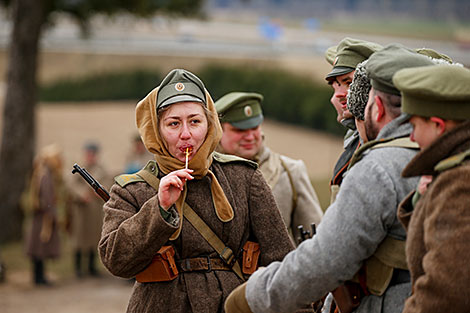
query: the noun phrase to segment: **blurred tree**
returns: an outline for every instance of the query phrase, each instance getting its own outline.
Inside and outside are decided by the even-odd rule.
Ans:
[[[20,199],[32,167],[35,144],[35,113],[37,86],[36,82],[37,62],[39,50],[38,45],[44,27],[49,24],[53,25],[54,13],[67,13],[74,17],[79,24],[84,34],[88,34],[90,18],[96,14],[130,13],[142,17],[153,16],[156,12],[168,15],[200,15],[204,0],[0,0],[0,3],[11,9],[13,26],[9,50],[8,62],[6,95],[4,104],[2,138],[0,149],[0,176],[2,180],[0,191],[0,243],[21,238],[22,216],[20,205]]]

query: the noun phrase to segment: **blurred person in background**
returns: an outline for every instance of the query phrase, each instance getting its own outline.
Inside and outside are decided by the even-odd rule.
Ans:
[[[264,137],[262,133],[262,123],[264,119],[261,104],[263,96],[257,93],[237,92],[231,92],[218,99],[215,104],[222,125],[223,133],[218,149],[219,152],[234,155],[251,160],[257,163],[262,174],[272,191],[278,207],[292,239],[295,244],[300,236],[298,226],[309,228],[312,223],[318,225],[323,214],[316,193],[311,184],[306,166],[302,160],[295,160],[272,151],[264,143]]]
[[[139,134],[135,134],[133,137],[131,150],[129,152],[126,156],[124,173],[129,174],[133,174],[137,172],[141,169],[146,165],[148,161],[153,159],[153,155],[150,154],[145,147]]]
[[[33,170],[30,183],[31,224],[26,239],[26,254],[31,258],[33,267],[33,280],[36,285],[50,285],[50,281],[46,278],[45,271],[45,260],[57,258],[60,256],[60,246],[59,231],[58,210],[64,203],[64,193],[62,171],[63,160],[61,150],[57,145],[51,145],[43,148],[36,157],[34,161]]]
[[[159,85],[137,104],[136,111],[137,126],[145,146],[156,158],[138,173],[117,176],[110,192],[111,199],[104,205],[105,218],[99,249],[102,262],[112,274],[125,278],[137,277],[127,309],[128,312],[223,312],[223,304],[228,294],[239,285],[259,266],[265,266],[276,260],[280,260],[294,248],[270,190],[254,162],[213,152],[223,134],[214,104],[202,81],[192,73],[182,69],[175,69],[170,72]]]
[[[97,246],[100,238],[103,219],[103,200],[95,194],[94,190],[78,175],[74,175],[70,184],[71,200],[71,205],[68,214],[68,230],[71,236],[73,249],[75,275],[79,278],[86,274],[93,276],[99,276],[99,272],[96,265],[97,261]],[[99,160],[100,148],[96,142],[90,141],[83,146],[83,153],[84,153],[82,166],[99,182],[106,187],[110,185],[110,179],[106,170]]]

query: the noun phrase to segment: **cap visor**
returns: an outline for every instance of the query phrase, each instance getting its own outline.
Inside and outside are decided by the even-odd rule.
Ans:
[[[239,129],[244,129],[242,130],[254,128],[258,126],[263,122],[264,118],[262,114],[253,117],[246,120],[235,122],[230,122],[231,125]]]
[[[180,95],[168,99],[162,103],[160,104],[159,108],[162,108],[171,104],[177,103],[180,102],[193,102],[204,103],[202,100],[194,96],[188,95]]]
[[[327,75],[325,79],[328,80],[332,79],[337,76],[343,75],[351,72],[355,70],[355,69],[350,67],[338,66],[339,67],[334,67],[330,73],[328,74]]]

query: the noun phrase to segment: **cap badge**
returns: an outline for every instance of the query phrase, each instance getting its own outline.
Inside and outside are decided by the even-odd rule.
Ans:
[[[184,84],[180,82],[175,85],[175,89],[178,91],[183,91],[185,88]]]
[[[253,112],[252,108],[250,107],[252,106],[245,106],[244,108],[244,112],[247,117],[248,117],[252,116]]]

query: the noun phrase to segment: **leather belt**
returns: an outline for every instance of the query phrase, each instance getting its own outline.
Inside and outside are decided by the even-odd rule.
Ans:
[[[202,271],[208,272],[216,270],[231,271],[231,267],[224,263],[223,259],[217,258],[210,258],[208,255],[203,257],[190,258],[184,259],[176,260],[177,268],[178,266],[179,271],[183,272]]]

